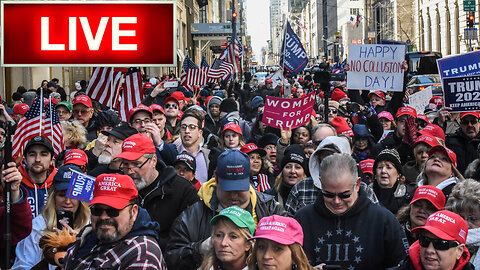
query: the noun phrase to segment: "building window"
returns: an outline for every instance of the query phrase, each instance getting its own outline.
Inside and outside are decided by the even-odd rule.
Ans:
[[[355,17],[358,13],[359,15],[359,8],[350,8],[350,15],[355,15]]]

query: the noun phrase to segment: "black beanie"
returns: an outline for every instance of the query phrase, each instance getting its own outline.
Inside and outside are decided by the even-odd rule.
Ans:
[[[375,176],[377,166],[379,162],[384,161],[388,161],[392,163],[397,170],[399,174],[403,174],[402,170],[401,159],[397,150],[393,149],[385,149],[380,152],[376,158],[373,167],[373,172]]]
[[[226,98],[220,103],[220,107],[219,108],[221,112],[224,112],[229,113],[234,111],[238,111],[237,104],[235,100],[230,98]]]
[[[296,144],[294,144],[287,147],[284,153],[284,157],[283,157],[281,165],[280,170],[283,170],[284,166],[288,163],[293,162],[299,164],[303,167],[304,171],[306,168],[306,160],[305,153],[303,149],[300,145]]]
[[[265,135],[261,137],[258,141],[258,147],[263,148],[264,148],[268,145],[275,145],[276,147],[279,138],[278,136],[272,133],[266,133]]]

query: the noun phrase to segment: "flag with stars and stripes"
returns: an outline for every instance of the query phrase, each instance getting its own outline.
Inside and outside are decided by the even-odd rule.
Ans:
[[[230,63],[220,59],[215,59],[207,75],[208,79],[208,82],[214,82],[218,79],[220,79],[229,75],[232,73],[234,66]]]
[[[86,93],[89,96],[105,106],[112,107],[115,103],[118,96],[118,91],[121,85],[122,81],[123,74],[127,70],[125,68],[103,67],[95,67],[93,70],[92,75],[87,88]]]
[[[54,151],[54,156],[57,156],[60,152],[64,150],[63,130],[56,111],[55,106],[50,97],[49,103],[47,106],[45,119],[43,127],[43,136],[47,138],[52,144]]]
[[[199,85],[196,83],[199,77],[205,73],[189,58],[191,57],[186,56],[184,60],[184,62],[182,66],[182,70],[180,78],[181,85],[185,87],[187,89],[191,91],[193,89],[193,85]]]
[[[12,146],[12,154],[13,160],[19,156],[23,155],[24,148],[29,140],[36,136],[41,136],[41,129],[44,107],[43,98],[36,98],[32,105],[29,109],[19,121],[13,137]]]
[[[127,70],[125,76],[125,80],[121,89],[118,100],[119,104],[119,114],[122,121],[127,121],[127,115],[130,109],[137,107],[141,102],[143,98],[144,92],[142,85],[142,80],[140,68],[136,67],[132,67]]]
[[[234,22],[232,29],[232,34],[229,45],[227,47],[221,56],[220,59],[224,60],[229,63],[233,64],[233,73],[238,73],[240,70],[240,47],[241,47],[237,38],[236,24]]]

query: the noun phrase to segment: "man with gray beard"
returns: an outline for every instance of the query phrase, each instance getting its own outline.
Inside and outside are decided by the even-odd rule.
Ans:
[[[185,209],[199,200],[196,189],[190,181],[182,177],[177,175],[175,169],[171,166],[166,166],[164,162],[159,162],[155,153],[156,151],[153,140],[143,134],[139,133],[126,138],[123,142],[122,147],[122,153],[117,156],[114,160],[119,160],[120,164],[119,168],[123,174],[130,176],[133,180],[139,192],[139,205],[147,210],[153,220],[160,224],[159,240],[159,244],[162,249],[166,247],[169,231],[172,224],[176,217]]]
[[[91,225],[88,225],[81,230],[75,244],[66,252],[64,269],[125,269],[129,268],[140,269],[154,269],[167,270],[161,251],[156,238],[159,228],[158,223],[152,222],[146,210],[138,206],[138,192],[133,181],[129,176],[117,174],[103,174],[96,178],[93,194],[93,198],[89,205],[91,210]]]
[[[122,122],[111,130],[102,131],[101,133],[106,136],[107,136],[107,140],[102,151],[98,157],[98,163],[96,167],[90,171],[89,175],[96,177],[101,174],[106,173],[122,173],[119,169],[120,164],[120,160],[114,158],[122,152],[122,148],[121,147],[124,140],[128,137],[137,133],[137,129],[131,128],[126,122]]]

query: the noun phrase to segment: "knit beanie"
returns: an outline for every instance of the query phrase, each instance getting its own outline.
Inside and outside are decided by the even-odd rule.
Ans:
[[[208,107],[209,106],[213,104],[216,104],[220,106],[221,103],[223,99],[217,96],[213,96],[209,99],[208,103]]]
[[[332,126],[336,129],[337,133],[337,134],[341,134],[346,135],[351,137],[355,135],[354,134],[352,130],[349,126],[347,122],[344,117],[338,116],[332,120]]]
[[[279,138],[278,136],[272,133],[266,133],[265,135],[261,137],[258,141],[258,147],[263,148],[264,148],[268,145],[275,145],[276,147]]]
[[[229,113],[234,111],[238,111],[237,104],[234,99],[229,98],[225,98],[220,104],[220,111],[223,112]]]
[[[347,94],[345,92],[338,88],[337,88],[332,92],[331,99],[332,100],[333,100],[337,102],[338,102],[342,99],[344,98],[348,98]]]
[[[252,100],[251,104],[253,109],[257,109],[259,107],[264,106],[264,101],[262,97],[260,96],[255,96]]]
[[[398,152],[394,149],[385,149],[380,152],[376,158],[373,166],[373,170],[374,174],[375,174],[377,166],[378,166],[379,162],[384,161],[388,161],[392,163],[397,170],[399,174],[403,174],[401,160]]]
[[[300,145],[296,144],[294,144],[287,147],[284,153],[284,157],[283,157],[280,169],[283,170],[284,166],[288,163],[293,162],[299,164],[303,167],[304,170],[306,170],[306,160],[305,153],[303,149]]]

